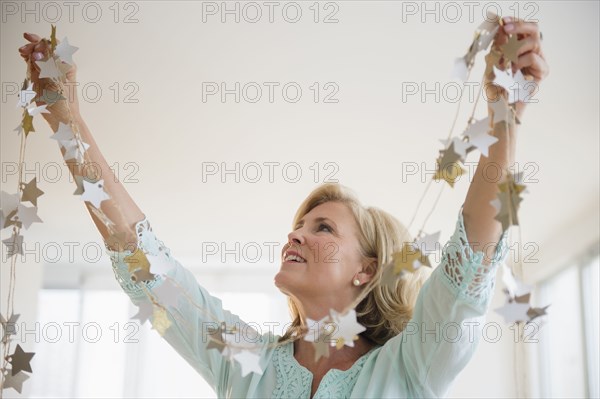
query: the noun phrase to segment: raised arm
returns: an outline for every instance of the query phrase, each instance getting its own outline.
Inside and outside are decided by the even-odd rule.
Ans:
[[[86,154],[99,170],[104,181],[104,189],[111,199],[100,202],[101,212],[114,223],[110,231],[95,212],[92,204],[86,203],[88,210],[105,241],[113,234],[125,234],[126,247],[111,247],[109,239],[107,245],[116,278],[124,291],[139,309],[136,317],[143,323],[147,318],[170,345],[210,384],[220,397],[226,396],[233,384],[243,393],[259,374],[242,375],[240,362],[233,364],[218,350],[207,348],[210,341],[215,348],[219,345],[209,340],[209,329],[217,328],[223,322],[228,328],[236,327],[242,336],[235,343],[243,345],[246,338],[250,344],[258,342],[259,334],[236,315],[223,308],[221,300],[213,296],[199,284],[193,274],[174,258],[167,246],[155,236],[149,222],[121,183],[117,181],[79,112],[79,104],[75,90],[67,90],[64,94],[66,100],[52,104],[50,114],[42,114],[55,133],[61,123],[77,125],[83,142],[89,144]],[[34,83],[34,88],[40,95],[43,88],[57,91],[58,87],[46,78],[40,81],[34,53],[42,53],[40,60],[48,58],[48,43],[40,40],[39,36],[25,33],[24,37],[32,43],[18,49],[28,63],[31,79]],[[132,280],[130,266],[126,258],[138,249],[147,256],[150,264],[156,268],[157,277],[137,282]],[[74,66],[67,74],[67,85],[74,87],[76,71]],[[78,167],[76,159],[66,160],[72,175]],[[157,318],[157,314],[166,316],[167,322],[164,317]],[[156,312],[159,308],[165,312]]]
[[[80,114],[78,98],[76,91],[76,67],[74,64],[66,75],[66,89],[64,95],[66,99],[55,103],[48,108],[51,113],[41,113],[55,133],[61,123],[68,124],[73,123],[78,127],[82,141],[90,145],[86,153],[94,167],[87,170],[98,170],[100,174],[99,178],[103,179],[104,189],[111,199],[102,202],[100,206],[101,211],[114,223],[114,233],[124,233],[126,243],[137,243],[133,226],[145,217],[143,213],[128,193],[122,183],[116,179],[106,160],[100,151],[88,127]],[[43,89],[58,90],[57,85],[47,78],[39,79],[39,68],[35,61],[48,59],[49,45],[48,41],[42,41],[38,35],[26,33],[23,35],[30,43],[20,48],[19,52],[28,64],[31,80],[38,95],[43,94]],[[104,224],[91,209],[92,205],[86,202],[86,206],[104,240],[108,239],[111,234]],[[72,175],[74,175],[78,165],[76,159],[65,160]],[[66,151],[63,147],[61,151],[64,157]],[[45,103],[37,102],[38,106]]]
[[[485,251],[484,264],[490,264],[502,231],[501,223],[495,220],[496,211],[489,201],[495,200],[498,189],[497,185],[506,178],[507,171],[514,163],[518,124],[501,123],[494,126],[492,134],[499,140],[489,148],[489,157],[481,156],[464,203],[464,222],[468,238],[474,251]],[[550,72],[542,52],[540,35],[537,23],[515,20],[508,22],[509,18],[505,18],[505,25],[499,29],[493,46],[501,46],[508,41],[507,34],[518,34],[517,38],[525,43],[517,50],[518,61],[512,64],[513,73],[521,68],[523,74],[532,76],[536,84],[536,93],[540,81]],[[506,99],[506,92],[502,89],[488,84],[494,76],[486,75],[486,95],[490,102],[496,101],[500,92]],[[516,116],[521,121],[526,102],[518,101],[516,105]],[[486,178],[485,171],[496,171],[502,170],[501,179]],[[488,103],[489,120],[494,117],[492,107]]]

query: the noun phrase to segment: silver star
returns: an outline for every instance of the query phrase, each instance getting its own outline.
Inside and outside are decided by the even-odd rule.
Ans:
[[[131,317],[132,320],[135,319],[139,320],[140,324],[142,324],[148,320],[149,320],[152,315],[154,310],[153,308],[153,304],[152,303],[148,301],[143,301],[138,307],[138,311],[135,315]]]
[[[493,124],[495,125],[500,122],[505,121],[510,125],[514,125],[514,113],[512,108],[506,101],[503,96],[499,96],[495,101],[490,101],[490,106],[493,111]]]
[[[68,39],[66,36],[56,47],[55,54],[59,56],[61,60],[70,64],[74,64],[72,56],[79,48],[74,46],[72,46],[68,43]]]
[[[29,105],[28,105],[26,109],[30,116],[35,116],[42,113],[51,113],[45,108],[50,104],[44,104],[40,106],[36,106],[36,105],[37,104],[33,103]]]
[[[28,89],[21,90],[19,94],[19,99],[17,103],[17,107],[27,107],[37,94],[33,89],[33,82],[30,82],[27,88]]]
[[[35,61],[39,67],[40,71],[39,78],[53,78],[51,79],[57,78],[61,75],[56,65],[56,61],[52,56],[48,60],[44,61]]]
[[[84,188],[84,192],[81,196],[82,200],[92,203],[94,207],[99,208],[102,201],[110,199],[110,197],[104,190],[104,183],[103,179],[100,180],[94,183],[91,183],[84,179],[83,182]]]
[[[22,386],[25,381],[30,378],[27,374],[21,371],[16,374],[17,375],[12,375],[11,369],[7,369],[4,378],[3,390],[5,389],[12,388],[19,393],[23,392],[22,391]]]
[[[9,258],[17,254],[23,255],[23,236],[19,234],[17,236],[14,232],[12,236],[2,241],[6,246],[8,251],[7,256]]]
[[[19,203],[17,215],[18,219],[22,224],[24,228],[27,229],[31,226],[32,223],[41,223],[43,222],[37,214],[37,207],[33,206],[34,207],[27,207]]]
[[[66,123],[59,122],[59,126],[57,130],[50,138],[57,141],[63,148],[70,144],[75,138],[74,134],[69,124],[64,124]]]
[[[1,342],[5,343],[9,341],[11,335],[17,335],[16,327],[16,323],[20,315],[21,314],[14,314],[14,312],[8,320],[6,320],[1,313],[0,316],[0,324],[2,325],[4,333]]]
[[[178,303],[179,291],[177,287],[173,285],[173,283],[169,279],[163,281],[163,283],[152,289],[152,292],[157,298],[162,305],[166,307],[169,306],[173,307],[177,307]]]

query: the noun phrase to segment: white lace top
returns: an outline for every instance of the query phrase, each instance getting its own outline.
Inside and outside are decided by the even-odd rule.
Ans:
[[[459,212],[455,231],[443,249],[441,262],[423,286],[418,297],[411,321],[403,332],[359,358],[349,370],[331,369],[322,379],[313,398],[375,398],[440,397],[446,393],[451,383],[473,355],[482,332],[484,318],[494,287],[496,269],[506,256],[507,230],[501,237],[490,265],[483,265],[484,252],[474,253],[468,242],[461,208]],[[221,300],[209,294],[196,280],[170,253],[169,249],[155,237],[147,219],[137,223],[138,244],[152,262],[164,262],[170,269],[167,274],[187,293],[167,308],[171,324],[163,338],[206,379],[220,397],[277,398],[310,398],[312,375],[310,371],[299,364],[293,356],[293,342],[274,348],[266,345],[276,342],[278,336],[266,333],[256,339],[262,346],[260,364],[264,370],[262,374],[250,373],[242,378],[239,363],[229,361],[214,349],[207,350],[207,330],[218,325],[195,306],[191,305],[189,298],[229,325],[248,326],[236,315],[224,309]],[[147,300],[146,291],[131,281],[127,265],[122,261],[131,251],[117,252],[106,249],[112,260],[117,280],[136,306]],[[165,281],[160,278],[144,284],[151,290],[157,289]]]

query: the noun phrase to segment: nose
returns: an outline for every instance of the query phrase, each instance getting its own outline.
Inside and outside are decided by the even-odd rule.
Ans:
[[[288,244],[297,244],[301,245],[304,244],[305,240],[303,236],[300,231],[302,229],[298,229],[294,231],[293,231],[288,234]]]

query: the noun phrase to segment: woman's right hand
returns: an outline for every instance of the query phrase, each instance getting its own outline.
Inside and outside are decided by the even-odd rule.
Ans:
[[[56,82],[49,78],[39,78],[40,68],[35,61],[45,61],[49,58],[50,42],[33,33],[24,33],[24,38],[31,42],[19,48],[19,53],[28,65],[31,80],[34,84],[34,89],[40,97],[43,93],[43,89],[61,92],[60,87]],[[58,122],[68,123],[70,119],[79,116],[79,106],[77,96],[76,76],[77,68],[75,64],[66,64],[63,60],[63,65],[70,65],[70,69],[65,73],[64,89],[62,95],[67,100],[62,100],[49,105],[47,109],[51,113],[43,113],[41,114],[51,126],[54,132],[58,129]],[[38,106],[45,104],[43,101],[36,101]]]

